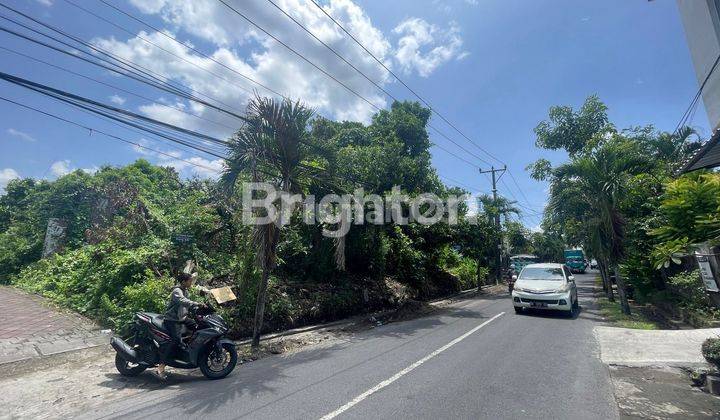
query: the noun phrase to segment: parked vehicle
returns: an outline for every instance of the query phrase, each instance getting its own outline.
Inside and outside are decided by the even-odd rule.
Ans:
[[[564,251],[565,265],[574,273],[586,273],[587,265],[583,251],[579,249],[569,249]]]
[[[526,308],[554,310],[564,311],[571,316],[578,307],[577,288],[573,276],[567,266],[556,263],[547,263],[543,264],[530,264],[524,267],[519,276],[516,277],[512,295],[513,304],[516,313],[520,313]]]
[[[191,315],[197,323],[197,327],[185,341],[188,347],[184,350],[178,348],[170,356],[167,365],[177,368],[186,369],[199,368],[208,379],[220,379],[232,372],[236,365],[238,357],[234,342],[225,337],[228,327],[224,320],[217,314],[211,305],[203,309],[196,309]],[[156,366],[159,362],[160,347],[170,344],[171,337],[163,325],[163,315],[146,312],[137,312],[126,340],[116,337],[111,340],[111,345],[116,351],[115,363],[118,371],[125,376],[136,376],[148,368]]]
[[[590,262],[590,269],[598,269],[598,263],[596,259],[591,259]]]

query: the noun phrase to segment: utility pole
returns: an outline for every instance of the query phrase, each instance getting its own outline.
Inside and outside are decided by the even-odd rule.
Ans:
[[[500,216],[497,193],[497,186],[496,184],[507,170],[506,164],[501,168],[497,169],[493,167],[489,170],[484,171],[480,168],[480,173],[491,173],[492,179],[492,186],[493,200],[496,208],[495,211],[495,225],[498,233],[496,246],[495,249],[495,285],[499,283],[501,276],[501,260],[502,238],[500,224]],[[496,177],[496,173],[500,173],[500,175]]]

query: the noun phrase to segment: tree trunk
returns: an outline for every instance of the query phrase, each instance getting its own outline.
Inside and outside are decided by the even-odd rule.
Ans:
[[[618,294],[620,298],[621,308],[623,313],[627,315],[631,314],[630,308],[626,294],[624,280],[621,278],[618,266],[616,265],[614,268],[616,282],[618,289]]]
[[[603,292],[607,295],[608,290],[609,286],[609,281],[603,268],[602,264],[598,259],[598,267],[600,274],[602,282]]]
[[[601,267],[601,271],[604,275],[605,281],[607,282],[606,295],[610,302],[615,302],[612,286],[612,282],[610,276],[609,268],[607,263],[604,259],[599,261],[599,266]]]
[[[263,325],[266,296],[270,271],[270,268],[264,268],[261,281],[258,288],[254,321],[253,336],[251,347],[255,348],[259,347],[262,325]]]
[[[478,292],[481,291],[482,287],[484,284],[484,279],[481,278],[481,260],[479,257],[476,262],[477,263],[476,270],[477,284]]]

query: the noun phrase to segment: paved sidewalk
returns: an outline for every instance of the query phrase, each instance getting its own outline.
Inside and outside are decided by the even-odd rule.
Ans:
[[[600,344],[602,361],[609,365],[644,366],[702,367],[708,365],[701,353],[701,345],[706,338],[720,336],[720,328],[687,330],[642,330],[599,326],[593,329]]]
[[[0,365],[18,361],[92,347],[108,343],[108,335],[102,333],[99,327],[92,322],[76,314],[58,310],[47,303],[42,297],[28,294],[12,287],[0,286]]]

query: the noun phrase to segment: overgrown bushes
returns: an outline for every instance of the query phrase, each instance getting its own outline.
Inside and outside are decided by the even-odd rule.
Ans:
[[[718,369],[720,369],[720,338],[707,338],[703,343],[701,347],[702,354],[707,361],[712,364]]]
[[[175,275],[189,258],[197,261],[200,281],[215,285],[232,285],[239,300],[222,308],[236,334],[247,334],[254,311],[258,282],[251,227],[241,223],[242,206],[239,195],[227,192],[215,180],[181,179],[175,171],[140,160],[124,167],[104,167],[92,174],[77,170],[54,181],[11,180],[4,195],[0,196],[0,283],[10,283],[41,295],[118,329],[138,310],[162,312]],[[386,284],[400,285],[407,298],[431,298],[475,286],[478,273],[483,277],[487,271],[476,262],[486,260],[495,231],[487,227],[488,215],[478,215],[480,226],[419,225],[353,225],[345,241],[345,270],[336,266],[336,241],[321,235],[322,225],[305,225],[295,218],[281,230],[277,264],[268,290],[265,331],[334,319],[398,304],[397,292]],[[428,191],[444,197],[448,192],[431,167],[428,137],[424,126],[430,113],[416,104],[406,102],[379,113],[370,125],[340,123],[319,119],[313,122],[312,141],[324,147],[322,154],[312,154],[313,164],[331,173],[332,182],[322,183],[314,178],[309,193],[320,197],[328,193],[351,191],[356,185],[342,180],[345,175],[373,188],[365,193],[385,194],[397,183],[410,195]],[[67,227],[61,248],[52,257],[40,260],[48,218],[60,218]]]

